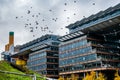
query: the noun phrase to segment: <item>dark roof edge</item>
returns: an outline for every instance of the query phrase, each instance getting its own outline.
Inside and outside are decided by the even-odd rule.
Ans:
[[[93,17],[97,16],[98,14],[100,15],[101,14],[105,13],[106,16],[108,14],[115,11],[118,9],[118,7],[120,7],[120,3],[118,3],[117,5],[114,6],[114,7],[110,7],[103,11],[100,11],[94,15],[92,15],[86,18],[81,19],[80,21],[76,21],[76,22],[67,26],[66,26],[66,28],[69,28],[69,29],[72,28],[78,25],[79,22],[79,25],[85,24],[83,24],[89,22],[95,19]],[[90,19],[91,17],[92,19]],[[110,10],[112,10],[110,11]],[[120,8],[119,8],[120,9]],[[109,11],[108,10],[109,10]],[[106,12],[106,13],[105,12]]]

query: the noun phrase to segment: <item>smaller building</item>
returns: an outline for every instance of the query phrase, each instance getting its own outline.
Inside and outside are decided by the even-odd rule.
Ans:
[[[57,80],[58,76],[58,48],[59,42],[58,40],[59,36],[47,34],[48,35],[46,35],[34,40],[22,45],[21,44],[20,51],[14,55],[11,56],[15,58],[16,58],[16,64],[21,65],[25,65],[26,63],[26,66],[30,69],[35,71],[47,77],[52,78],[56,78]]]
[[[11,63],[12,58],[11,60],[11,55],[14,54],[14,32],[9,32],[9,43],[5,45],[5,51],[2,52],[1,55],[2,60],[10,61]]]
[[[10,54],[8,51],[3,51],[1,54],[1,60],[11,61]]]

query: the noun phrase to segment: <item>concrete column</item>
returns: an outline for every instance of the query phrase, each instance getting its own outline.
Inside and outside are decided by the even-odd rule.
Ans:
[[[96,76],[98,79],[98,71],[96,71]]]
[[[85,74],[84,72],[84,79],[86,75]]]

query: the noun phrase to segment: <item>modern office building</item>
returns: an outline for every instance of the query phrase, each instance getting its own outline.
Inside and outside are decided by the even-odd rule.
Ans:
[[[23,66],[25,65],[30,69],[35,71],[47,77],[52,78],[58,78],[58,48],[59,42],[58,40],[59,36],[55,35],[48,34],[46,35],[41,37],[29,42],[25,44],[21,45],[19,52],[11,56],[14,58],[16,58],[16,64],[19,65],[23,65]]]
[[[113,80],[115,70],[118,69],[120,69],[120,4],[117,5],[109,8],[104,11],[101,11],[94,15],[92,15],[87,18],[81,19],[83,20],[78,21],[73,24],[71,24],[68,26],[66,27],[69,29],[70,33],[66,35],[59,38],[59,39],[61,42],[61,44],[59,46],[59,75],[64,79],[72,77],[74,77],[75,78],[71,80],[82,80],[82,79],[86,74],[88,72],[92,71],[96,71],[96,73],[101,72],[105,74],[106,77],[107,75],[107,80]],[[76,78],[78,79],[75,79]]]

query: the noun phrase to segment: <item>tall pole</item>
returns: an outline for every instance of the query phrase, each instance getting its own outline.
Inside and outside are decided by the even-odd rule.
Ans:
[[[86,75],[85,76],[85,71],[84,74],[84,79]]]
[[[33,80],[36,80],[36,75],[34,73],[33,78]]]

